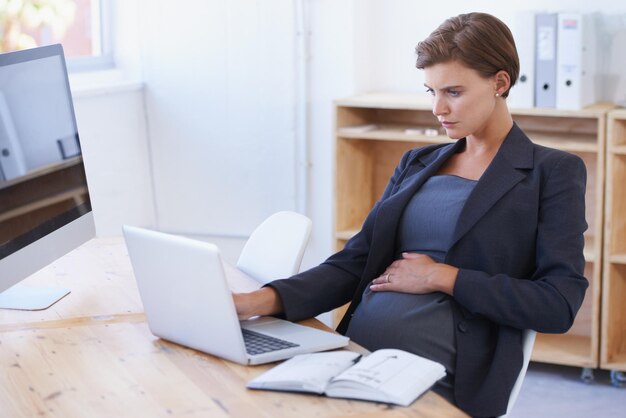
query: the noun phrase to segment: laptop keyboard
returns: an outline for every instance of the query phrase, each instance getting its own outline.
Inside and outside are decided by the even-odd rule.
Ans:
[[[246,329],[242,329],[243,336],[247,353],[253,355],[299,346],[298,344],[283,340]]]

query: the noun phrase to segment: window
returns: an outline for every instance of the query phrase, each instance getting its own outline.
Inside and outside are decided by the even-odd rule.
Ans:
[[[109,0],[0,0],[0,53],[55,43],[63,44],[69,69],[75,71],[97,69],[111,67],[113,63],[109,37],[110,33],[108,16]]]

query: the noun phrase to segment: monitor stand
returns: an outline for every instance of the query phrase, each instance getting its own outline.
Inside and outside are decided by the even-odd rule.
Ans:
[[[16,285],[0,293],[0,309],[28,310],[31,311],[47,309],[55,303],[70,293],[70,289],[55,287],[25,287],[20,285]]]

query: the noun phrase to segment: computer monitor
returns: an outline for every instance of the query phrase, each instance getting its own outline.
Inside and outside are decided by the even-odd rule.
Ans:
[[[52,45],[26,50],[0,54],[0,293],[0,308],[31,309],[44,309],[68,293],[70,289],[28,287],[14,285],[68,252],[95,236],[95,228],[62,45]]]

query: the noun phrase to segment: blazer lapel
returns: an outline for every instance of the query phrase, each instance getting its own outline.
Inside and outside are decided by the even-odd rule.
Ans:
[[[461,213],[455,229],[452,245],[462,238],[490,209],[497,201],[526,176],[525,172],[519,169],[531,169],[533,165],[533,152],[532,143],[515,123],[494,158],[476,185],[466,202]]]

